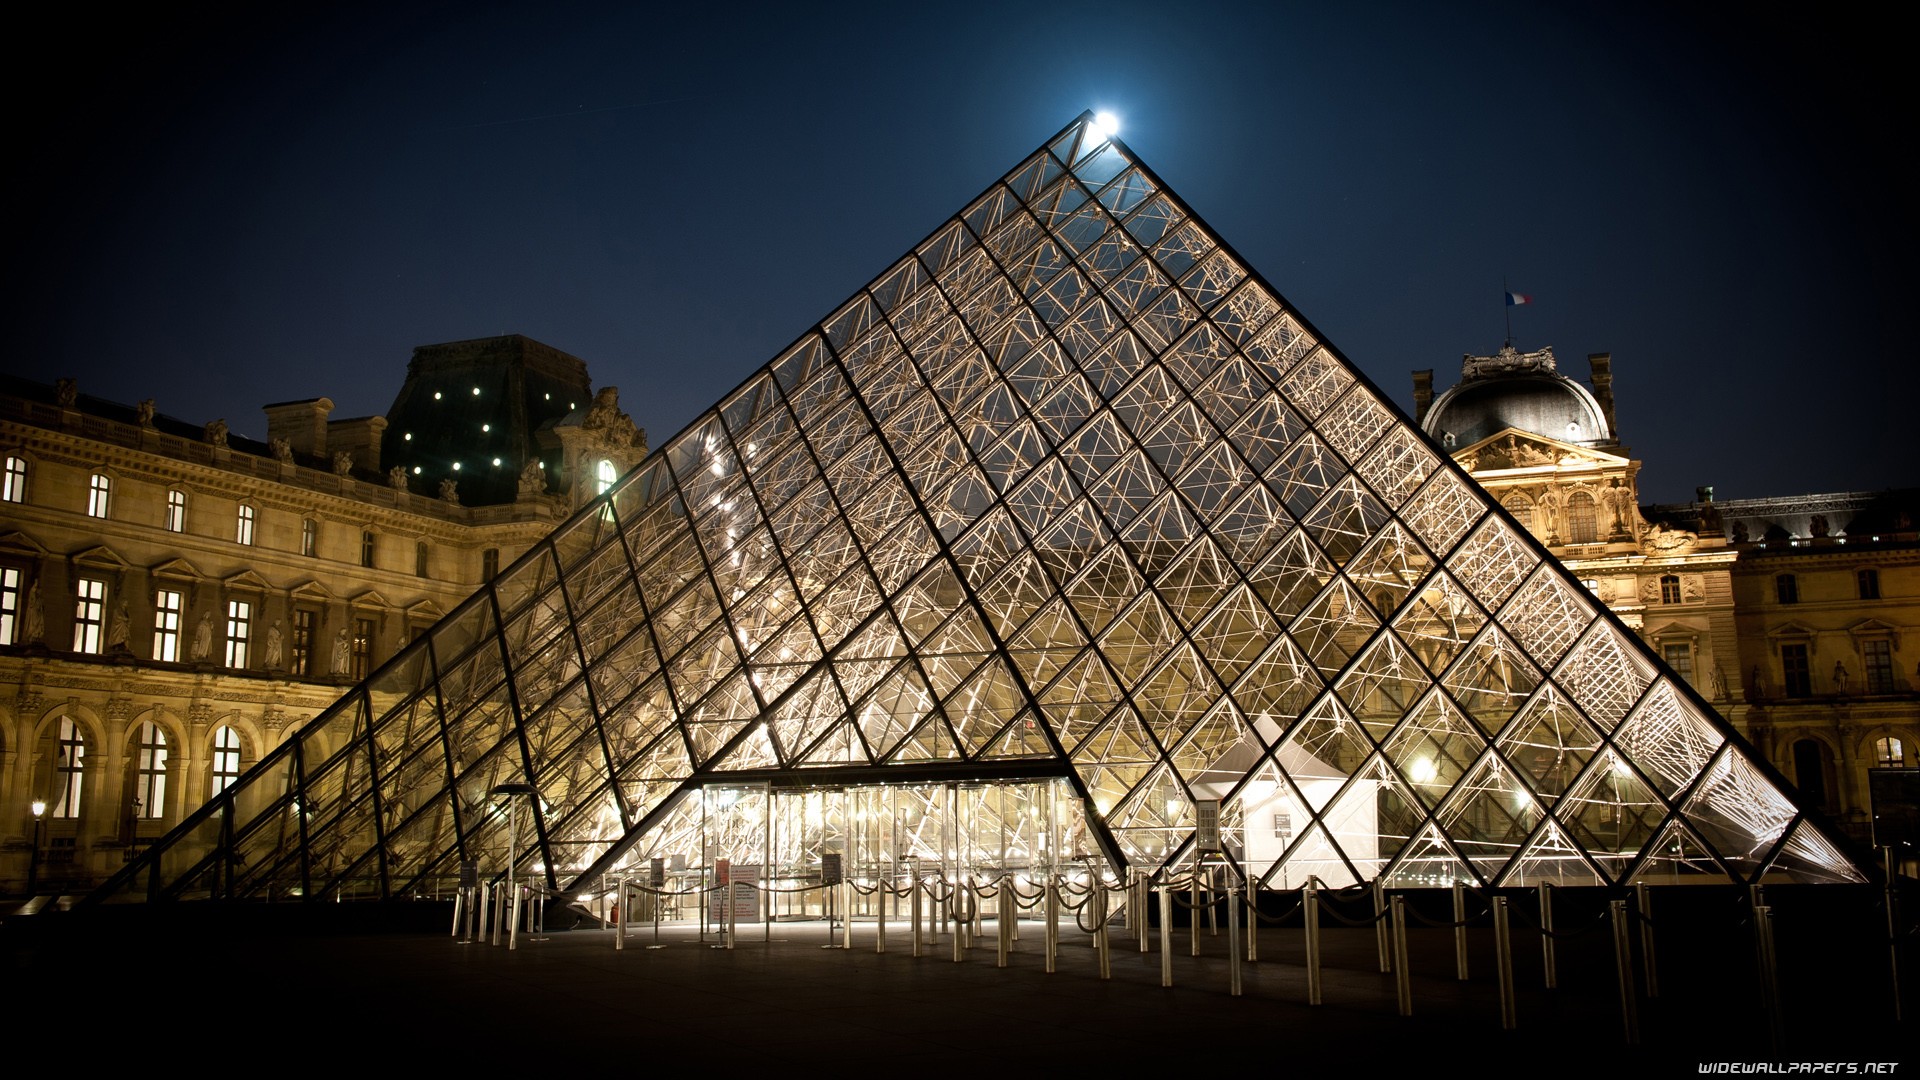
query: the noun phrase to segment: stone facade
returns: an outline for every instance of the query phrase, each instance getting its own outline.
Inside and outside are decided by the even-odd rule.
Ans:
[[[130,407],[81,395],[73,379],[50,386],[13,379],[0,387],[0,704],[0,891],[75,891],[96,884],[448,611],[599,491],[598,476],[622,473],[645,454],[645,444],[608,387],[592,398],[582,382],[578,400],[505,434],[529,458],[486,465],[506,478],[491,501],[463,497],[457,479],[394,476],[415,459],[381,452],[399,430],[384,417],[332,420],[327,398],[267,406],[267,441],[242,439],[220,421],[192,425],[157,413],[151,400]],[[444,362],[448,346],[439,346],[435,375],[464,384],[476,381]],[[559,356],[545,347],[516,337],[502,342]],[[426,489],[425,478],[453,488],[451,499]]]
[[[1592,388],[1559,375],[1550,348],[1520,355],[1509,347],[1496,357],[1465,357],[1461,382],[1435,399],[1431,371],[1414,373],[1417,419],[1467,470],[1752,743],[1818,809],[1864,846],[1870,835],[1869,769],[1920,766],[1920,536],[1920,491],[1844,493],[1714,502],[1712,488],[1701,488],[1693,503],[1641,506],[1636,489],[1640,464],[1616,437],[1610,355],[1592,355]],[[1580,430],[1584,438],[1554,438],[1593,415],[1604,418],[1604,431]],[[1463,445],[1458,430],[1476,436]]]

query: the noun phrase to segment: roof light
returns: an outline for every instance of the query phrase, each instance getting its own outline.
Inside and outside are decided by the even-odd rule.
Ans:
[[[412,436],[411,432],[404,433],[404,441],[412,441]]]
[[[479,396],[481,392],[480,387],[473,387],[472,392],[473,396]]]
[[[1109,111],[1104,110],[1096,113],[1091,122],[1090,129],[1097,138],[1104,139],[1110,139],[1119,133],[1120,123],[1116,115]]]
[[[502,464],[502,459],[498,457],[492,458],[492,465],[497,467]]]
[[[434,400],[442,400],[442,393],[436,390],[433,395]]]
[[[452,468],[454,471],[458,471],[462,468],[461,463],[456,461],[457,462],[452,463]]]

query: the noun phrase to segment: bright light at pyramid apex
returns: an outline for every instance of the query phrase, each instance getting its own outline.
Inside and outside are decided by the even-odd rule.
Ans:
[[[1090,125],[1092,131],[1098,138],[1109,139],[1118,134],[1120,126],[1119,117],[1108,111],[1100,111],[1095,114]]]

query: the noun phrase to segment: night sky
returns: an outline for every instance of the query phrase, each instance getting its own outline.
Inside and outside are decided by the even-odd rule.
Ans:
[[[1612,352],[1621,436],[1641,460],[1643,501],[1684,501],[1703,483],[1726,499],[1920,484],[1911,425],[1920,388],[1908,325],[1915,218],[1894,81],[1907,65],[1890,28],[1837,8],[1826,26],[1740,9],[1546,5],[1202,5],[1032,3],[688,5],[671,14],[607,4],[289,4],[239,23],[172,7],[116,23],[95,7],[15,46],[14,205],[8,220],[8,370],[127,403],[154,396],[162,413],[264,437],[263,403],[327,395],[341,418],[387,411],[414,345],[519,332],[579,356],[660,444],[1088,107],[1114,111],[1125,143],[1404,410],[1417,367],[1452,385],[1463,352],[1492,353],[1505,337],[1502,282],[1536,301],[1512,312],[1516,346],[1554,346],[1564,372],[1584,380],[1588,352]]]

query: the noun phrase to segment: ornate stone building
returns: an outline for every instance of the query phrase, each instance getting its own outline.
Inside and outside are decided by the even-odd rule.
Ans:
[[[1493,356],[1465,356],[1459,383],[1435,397],[1431,370],[1414,374],[1416,418],[1473,476],[1727,718],[1816,806],[1863,843],[1869,833],[1869,769],[1920,765],[1920,671],[1920,531],[1920,492],[1850,493],[1716,502],[1706,486],[1693,503],[1641,506],[1637,495],[1639,463],[1617,437],[1610,354],[1589,355],[1590,387],[1559,373],[1551,348],[1521,354],[1509,345]]]
[[[267,405],[265,440],[240,437],[222,419],[194,425],[158,412],[152,399],[131,407],[81,394],[72,379],[52,386],[11,378],[0,381],[0,892],[75,890],[100,880],[356,683],[646,454],[645,437],[619,409],[613,387],[594,392],[582,361],[521,336],[419,347],[388,415],[336,420],[326,397]]]

